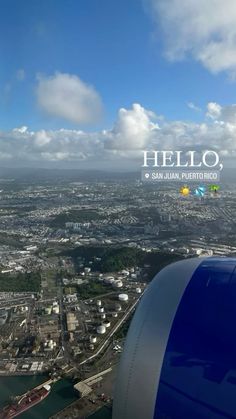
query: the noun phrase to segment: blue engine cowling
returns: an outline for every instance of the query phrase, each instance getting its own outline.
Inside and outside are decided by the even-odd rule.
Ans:
[[[218,258],[194,258],[181,261],[168,266],[158,273],[145,292],[134,315],[127,337],[118,372],[113,407],[113,419],[209,419],[236,418],[236,258]]]

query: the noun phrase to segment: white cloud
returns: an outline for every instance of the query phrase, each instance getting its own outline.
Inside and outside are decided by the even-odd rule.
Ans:
[[[79,124],[84,124],[95,123],[101,117],[102,111],[102,103],[98,94],[94,88],[81,80],[79,76],[61,73],[56,73],[55,75],[48,77],[38,76],[38,83],[36,91],[38,104],[42,110],[51,115]]]
[[[197,112],[201,112],[202,111],[200,107],[196,106],[193,102],[188,102],[187,105],[190,109],[196,111]]]
[[[215,120],[216,118],[216,120],[220,118],[222,110],[222,107],[218,104],[214,102],[209,102],[207,106],[207,116],[212,119]]]
[[[27,126],[23,126],[18,128],[13,129],[13,132],[18,132],[23,134],[27,132],[28,131],[28,127]]]
[[[155,119],[155,114],[152,112],[145,109],[139,104],[133,104],[132,109],[128,110],[121,108],[118,113],[118,117],[113,129],[110,132],[106,132],[109,139],[107,143],[107,148],[120,149],[141,149],[145,147],[147,143],[159,128],[157,124],[153,123],[151,119]]]
[[[51,139],[50,135],[44,130],[42,130],[35,133],[35,144],[40,147],[44,147],[45,145],[50,143]]]
[[[58,162],[58,164],[70,167],[72,163],[77,166],[83,163],[85,168],[91,165],[95,168],[104,164],[109,164],[110,168],[119,163],[121,168],[128,164],[135,163],[139,166],[142,159],[141,149],[174,150],[197,149],[215,149],[222,153],[225,159],[236,157],[236,105],[222,106],[212,102],[207,105],[206,114],[207,118],[201,123],[178,121],[168,121],[163,119],[156,125],[156,115],[152,112],[147,110],[138,104],[134,104],[130,109],[120,109],[115,123],[112,129],[98,132],[87,132],[80,130],[71,130],[67,129],[31,131],[25,126],[6,132],[0,132],[0,160],[12,162],[12,164],[23,162],[29,163],[36,162],[40,167],[40,163],[50,166],[50,162]]]
[[[223,123],[236,124],[236,106],[235,104],[223,107],[216,103],[212,102],[207,105],[207,116],[214,120],[218,123]]]
[[[234,75],[236,71],[236,0],[146,0],[150,11],[154,18],[159,29],[163,31],[165,39],[166,55],[170,60],[176,61],[181,60],[190,55],[196,60],[200,62],[209,70],[213,73],[217,73],[225,70]]]

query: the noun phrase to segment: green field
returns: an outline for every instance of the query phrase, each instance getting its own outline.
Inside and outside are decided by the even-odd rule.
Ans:
[[[41,286],[41,277],[40,273],[36,272],[31,272],[33,273],[19,273],[15,275],[4,274],[0,273],[0,292],[40,292]]]

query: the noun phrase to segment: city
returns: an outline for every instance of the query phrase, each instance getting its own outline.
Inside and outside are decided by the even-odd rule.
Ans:
[[[78,399],[68,408],[88,414],[104,405],[111,405],[113,383],[116,369],[123,346],[126,333],[135,308],[151,279],[163,267],[172,261],[194,256],[230,255],[235,257],[236,188],[232,182],[222,184],[217,197],[208,191],[201,199],[193,195],[183,196],[180,192],[182,186],[169,183],[143,184],[135,174],[125,179],[121,176],[107,180],[96,174],[94,179],[71,179],[57,180],[37,178],[30,182],[25,179],[3,178],[1,182],[0,209],[1,213],[0,228],[1,243],[0,254],[1,277],[0,308],[0,375],[5,376],[48,376],[47,382],[54,384],[66,377],[73,381],[74,391]],[[59,413],[52,417],[64,417]]]

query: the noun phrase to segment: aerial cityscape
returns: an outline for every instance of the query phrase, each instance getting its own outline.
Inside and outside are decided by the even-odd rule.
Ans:
[[[151,280],[167,265],[181,260],[188,265],[190,258],[236,256],[236,194],[235,171],[236,141],[236,12],[235,1],[206,0],[197,2],[184,0],[39,0],[0,0],[0,350],[0,419],[7,419],[19,416],[23,419],[111,419],[118,371],[125,353],[125,342],[130,325],[149,291]]]
[[[170,262],[189,257],[236,255],[235,236],[236,210],[236,189],[231,180],[222,182],[219,192],[212,194],[210,186],[204,196],[185,195],[181,193],[181,185],[173,183],[143,184],[136,174],[129,174],[128,179],[113,174],[113,179],[104,179],[103,174],[95,174],[86,180],[86,174],[69,176],[65,172],[64,177],[54,179],[39,175],[30,181],[26,175],[16,179],[7,177],[1,179],[0,208],[1,213],[0,228],[1,243],[0,252],[1,261],[0,284],[0,373],[2,377],[22,377],[39,376],[51,389],[48,400],[53,397],[56,386],[68,379],[73,402],[63,406],[62,413],[52,411],[51,418],[69,417],[70,412],[80,412],[82,418],[103,406],[112,406],[112,394],[116,368],[123,349],[124,339],[133,313],[148,283],[159,270]],[[32,408],[37,414],[40,404]],[[196,190],[193,183],[190,189]]]

